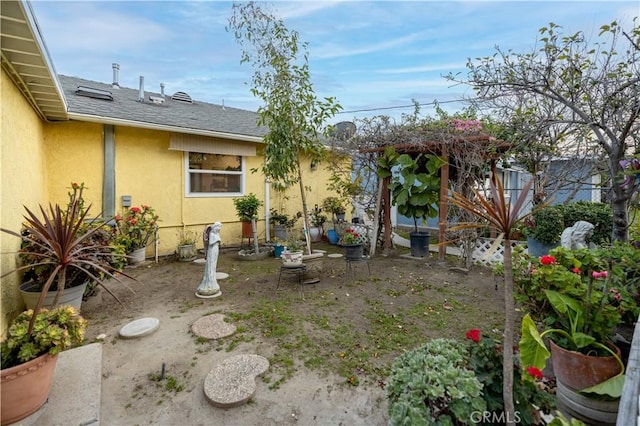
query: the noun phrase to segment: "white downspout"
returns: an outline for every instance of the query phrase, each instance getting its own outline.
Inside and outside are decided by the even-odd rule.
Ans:
[[[269,224],[270,218],[270,183],[268,177],[265,180],[265,227],[266,229],[265,234],[265,238],[268,243],[271,240],[270,235],[270,222]]]

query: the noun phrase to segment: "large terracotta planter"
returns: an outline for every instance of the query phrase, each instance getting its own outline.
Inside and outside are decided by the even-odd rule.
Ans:
[[[58,306],[70,305],[80,310],[87,283],[75,287],[65,288],[62,293],[58,302]],[[41,294],[40,291],[33,290],[34,285],[33,281],[28,281],[20,286],[19,290],[27,309],[34,309]],[[42,307],[49,309],[53,308],[53,302],[57,291],[48,291]]]
[[[558,346],[552,341],[550,341],[551,355],[551,359],[555,376],[560,381],[566,386],[573,390],[579,391],[588,388],[604,381],[620,373],[621,367],[618,361],[615,357],[611,356],[602,357],[585,355],[581,353],[567,350]],[[616,347],[612,347],[618,354],[620,357],[620,350]]]
[[[52,386],[55,369],[58,356],[53,356],[46,354],[25,363],[0,371],[1,399],[0,411],[2,425],[16,422],[34,413],[46,402]]]

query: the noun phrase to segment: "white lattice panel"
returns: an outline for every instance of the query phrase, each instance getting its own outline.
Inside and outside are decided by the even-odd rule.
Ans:
[[[484,266],[490,266],[494,263],[504,263],[504,241],[502,241],[497,249],[487,256],[490,251],[495,249],[491,248],[494,243],[495,239],[485,238],[478,238],[475,242],[475,246],[472,255],[473,262]],[[512,248],[523,242],[513,241],[511,243]]]

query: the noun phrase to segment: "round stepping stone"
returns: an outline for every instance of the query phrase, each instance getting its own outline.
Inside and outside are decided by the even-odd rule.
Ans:
[[[205,264],[206,260],[203,258],[199,258],[195,260],[194,259],[193,263],[200,264]]]
[[[327,257],[332,258],[338,258],[343,257],[343,255],[339,253],[331,253],[333,254],[328,254]]]
[[[157,330],[159,326],[159,319],[150,317],[146,318],[142,318],[131,322],[122,327],[119,332],[120,337],[127,339],[130,339],[142,337],[151,334]]]
[[[213,314],[200,318],[194,322],[191,327],[192,331],[196,336],[208,339],[216,339],[228,336],[232,334],[237,330],[235,325],[224,322],[224,315],[220,314]]]
[[[229,276],[229,274],[222,272],[216,272],[216,279],[219,280],[227,279]]]
[[[238,406],[246,402],[254,396],[256,389],[256,378],[267,371],[269,367],[269,363],[267,359],[261,356],[252,354],[241,354],[226,359],[216,366],[209,372],[204,381],[204,392],[206,397],[212,405],[222,408],[229,408]]]

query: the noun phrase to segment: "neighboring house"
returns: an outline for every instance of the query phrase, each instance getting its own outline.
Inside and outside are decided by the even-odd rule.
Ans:
[[[302,210],[298,186],[283,194],[272,191],[259,170],[263,163],[262,148],[266,129],[256,126],[256,112],[200,102],[179,91],[167,95],[159,83],[156,90],[148,90],[141,76],[139,88],[119,87],[119,67],[115,64],[104,75],[114,74],[112,84],[107,84],[56,74],[29,2],[3,0],[1,11],[2,72],[0,81],[1,115],[1,147],[0,168],[2,175],[0,227],[20,231],[25,206],[36,212],[38,205],[67,204],[71,182],[85,183],[84,199],[92,206],[90,212],[108,219],[125,211],[127,205],[151,205],[160,217],[159,244],[148,248],[147,255],[170,255],[176,250],[179,229],[202,230],[206,224],[221,220],[223,243],[240,243],[241,231],[232,198],[252,192],[265,202],[261,212],[264,220],[270,208],[284,209],[289,213]],[[0,328],[4,334],[9,319],[22,310],[17,288],[19,277],[11,275],[2,279],[2,321]],[[310,167],[309,161],[303,161],[304,184],[309,187],[308,205],[318,204],[328,195],[326,185],[327,171],[321,167]],[[19,240],[3,234],[1,238],[2,253],[15,252],[19,247]],[[15,267],[15,254],[2,254],[2,271]],[[263,219],[257,228],[262,242],[270,234]]]

